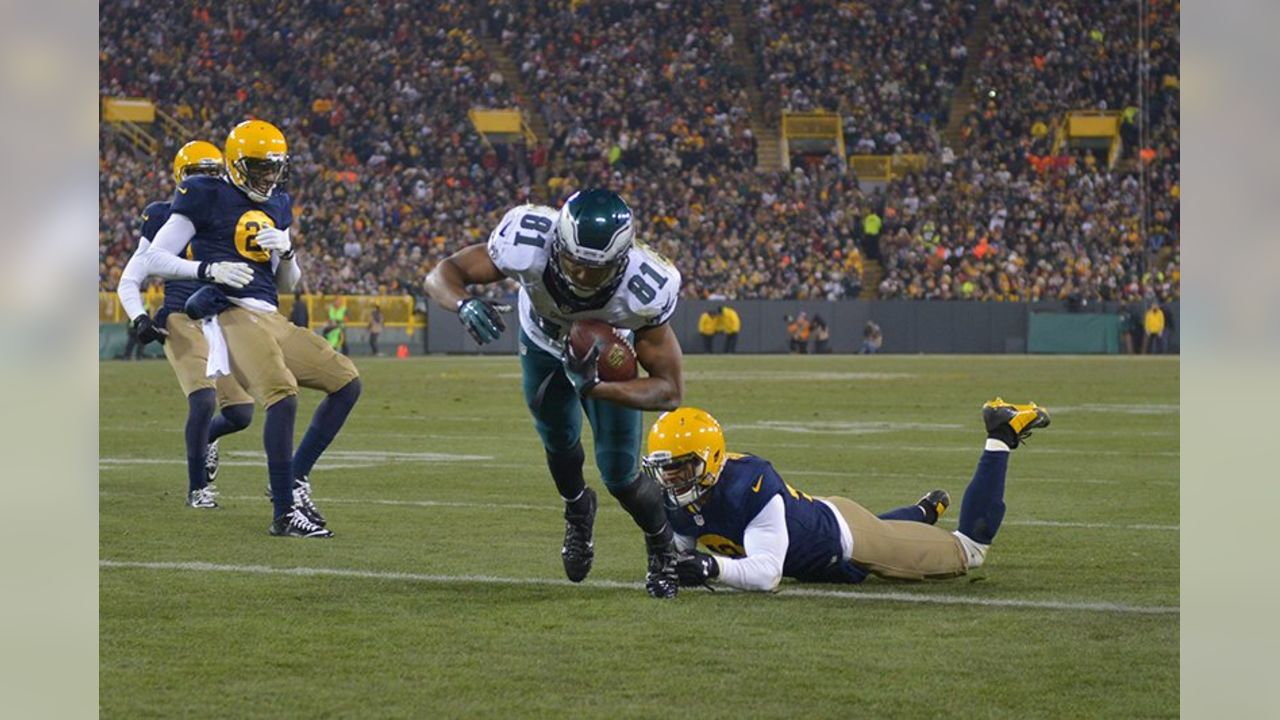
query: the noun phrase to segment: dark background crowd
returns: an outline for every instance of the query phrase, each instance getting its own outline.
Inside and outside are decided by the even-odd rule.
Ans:
[[[868,2],[601,0],[441,2],[121,2],[101,5],[100,94],[149,98],[186,125],[191,137],[172,137],[156,124],[161,153],[147,156],[103,128],[100,146],[100,288],[112,290],[136,241],[142,207],[173,192],[168,170],[173,151],[190,138],[221,142],[234,123],[256,116],[280,125],[291,145],[290,179],[307,288],[317,293],[420,294],[422,277],[445,255],[486,237],[507,207],[526,202],[558,204],[575,189],[602,184],[623,193],[637,214],[641,237],[679,265],[689,298],[883,298],[1092,301],[1179,297],[1178,4],[1151,0],[1140,28],[1136,5],[1072,0],[991,3],[981,29],[975,0]],[[760,131],[774,129],[781,110],[832,110],[840,115],[850,155],[921,153],[926,169],[883,183],[864,182],[838,154],[795,157],[790,170],[757,170]],[[1065,111],[1085,109],[1121,110],[1126,151],[1113,169],[1098,152],[1053,147],[1054,129]],[[472,108],[522,108],[543,131],[533,143],[486,143],[466,117]],[[973,104],[961,117],[952,119],[953,101],[968,72]],[[1139,34],[1146,35],[1145,64],[1139,64]],[[866,269],[877,262],[883,275],[870,279]],[[958,143],[943,131],[954,119]]]

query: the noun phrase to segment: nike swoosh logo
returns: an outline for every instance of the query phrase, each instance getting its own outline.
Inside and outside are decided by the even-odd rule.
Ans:
[[[179,186],[177,191],[181,194],[187,194],[188,190],[187,188]]]
[[[752,488],[753,493],[758,493],[762,483],[763,477],[762,473],[757,479],[755,483]]]

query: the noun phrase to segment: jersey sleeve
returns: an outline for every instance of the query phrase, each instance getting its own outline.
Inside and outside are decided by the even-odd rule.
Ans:
[[[141,226],[140,235],[142,239],[149,242],[169,218],[169,203],[153,202],[146,207],[141,217]]]
[[[488,239],[488,253],[495,266],[506,276],[520,279],[540,275],[544,268],[548,257],[551,231],[554,226],[554,210],[532,205],[523,205],[508,211]]]
[[[628,305],[633,321],[628,328],[634,330],[660,326],[670,321],[675,312],[682,280],[680,272],[666,259],[646,247],[634,248],[622,289],[627,295]]]
[[[198,231],[208,223],[211,210],[215,203],[214,188],[209,185],[207,180],[212,179],[205,176],[196,176],[183,181],[179,186],[175,194],[170,209],[171,214],[180,214],[188,218]]]
[[[287,192],[279,191],[272,196],[272,202],[276,205],[273,209],[272,218],[276,223],[276,227],[281,230],[287,230],[291,227],[293,219],[293,212],[291,196],[289,196]]]

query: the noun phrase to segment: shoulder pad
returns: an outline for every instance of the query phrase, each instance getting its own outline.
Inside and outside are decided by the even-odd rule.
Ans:
[[[148,240],[152,239],[169,217],[171,203],[160,201],[150,203],[145,209],[141,217],[141,236]]]
[[[495,265],[500,271],[509,276],[541,273],[546,264],[549,253],[557,211],[550,207],[537,205],[522,205],[508,211],[488,239],[488,252]]]

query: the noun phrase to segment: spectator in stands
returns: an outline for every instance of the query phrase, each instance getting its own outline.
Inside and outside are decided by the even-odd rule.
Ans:
[[[861,354],[879,354],[883,342],[883,337],[881,329],[879,325],[870,319],[864,327],[862,335],[863,341],[860,351]]]
[[[727,305],[720,305],[719,310],[719,330],[725,334],[724,353],[729,354],[736,354],[736,348],[741,328],[741,319],[735,309]]]
[[[384,325],[384,317],[379,304],[374,304],[370,316],[368,327],[368,337],[372,356],[379,356],[378,341],[380,335],[383,331]]]

